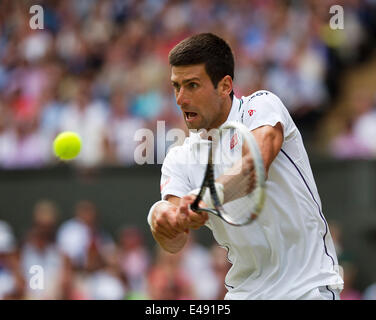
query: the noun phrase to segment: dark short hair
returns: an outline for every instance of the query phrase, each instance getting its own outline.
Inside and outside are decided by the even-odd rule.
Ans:
[[[217,87],[219,81],[229,74],[233,80],[234,78],[234,59],[232,51],[229,45],[221,38],[211,33],[199,33],[201,34],[194,35],[183,40],[179,43],[170,51],[168,59],[171,66],[181,66],[201,64],[205,64],[205,69],[215,88]],[[234,92],[231,92],[231,99]]]

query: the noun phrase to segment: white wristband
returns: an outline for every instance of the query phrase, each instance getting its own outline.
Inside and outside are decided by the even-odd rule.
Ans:
[[[160,200],[153,204],[149,211],[147,219],[147,221],[151,229],[153,230],[152,223],[152,214],[156,206],[161,203],[171,203],[166,200]]]

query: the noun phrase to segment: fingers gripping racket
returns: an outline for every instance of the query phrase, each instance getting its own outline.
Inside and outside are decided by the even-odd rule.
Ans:
[[[194,202],[191,205],[191,209],[196,212],[207,212],[216,215],[228,223],[235,226],[241,226],[249,224],[256,219],[261,212],[263,208],[265,200],[265,171],[262,158],[256,141],[252,134],[243,124],[236,122],[230,122],[219,128],[219,138],[211,141],[208,150],[208,160],[203,182]],[[199,204],[202,200],[210,203],[210,206],[204,207],[199,207]]]

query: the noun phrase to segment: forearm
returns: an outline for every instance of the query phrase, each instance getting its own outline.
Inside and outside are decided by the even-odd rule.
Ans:
[[[176,205],[180,199],[176,197],[170,197],[169,201],[160,201],[153,205],[153,206],[150,210],[148,218],[148,222],[150,226],[152,234],[154,238],[161,247],[165,250],[171,253],[175,253],[181,250],[184,246],[187,240],[188,236],[188,231],[186,232],[176,230],[172,231],[165,227],[170,225],[171,221],[168,220],[167,215],[167,210],[172,208],[176,209]]]
[[[267,178],[270,165],[276,157],[280,151],[283,143],[284,138],[283,133],[283,127],[279,121],[274,127],[267,125],[258,128],[252,131],[253,134],[258,144],[264,163],[265,170],[265,174],[266,178]]]
[[[170,239],[166,237],[162,234],[152,230],[152,234],[154,238],[161,247],[165,250],[171,253],[176,253],[180,251],[185,245],[187,241],[188,237],[188,233],[185,232],[181,233],[174,238]]]

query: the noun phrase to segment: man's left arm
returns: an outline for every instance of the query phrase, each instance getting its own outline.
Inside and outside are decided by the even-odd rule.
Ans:
[[[251,131],[255,138],[257,142],[264,162],[265,172],[266,178],[268,175],[269,167],[273,161],[280,151],[282,146],[284,137],[283,136],[283,127],[279,121],[275,126],[265,125],[257,128]]]

